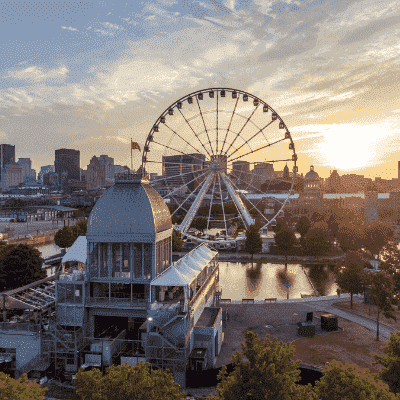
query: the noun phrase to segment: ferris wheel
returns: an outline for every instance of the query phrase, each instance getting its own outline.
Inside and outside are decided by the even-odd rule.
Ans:
[[[173,228],[185,237],[210,243],[232,242],[240,239],[236,234],[238,226],[246,229],[257,221],[266,229],[276,218],[283,209],[293,189],[297,171],[295,146],[289,131],[283,120],[271,106],[261,99],[247,92],[230,88],[208,88],[188,94],[171,104],[158,118],[153,125],[148,135],[143,149],[141,170],[148,174],[155,170],[162,171],[162,175],[150,180],[150,184],[157,190],[166,202],[172,205]],[[278,206],[268,212],[260,204],[260,194],[265,194],[270,185],[281,182],[287,194],[286,198],[273,200],[278,202]],[[207,234],[201,237],[195,236],[189,230],[197,219],[201,219],[205,233],[221,229],[222,234],[217,237]],[[281,174],[286,167],[286,175]]]

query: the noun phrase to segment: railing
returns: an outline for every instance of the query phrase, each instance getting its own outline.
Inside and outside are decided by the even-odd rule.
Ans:
[[[85,272],[80,272],[82,273],[65,274],[61,275],[58,276],[58,281],[63,282],[67,282],[84,281],[86,276]]]
[[[212,278],[215,277],[215,273],[217,270],[219,266],[217,263],[214,268],[206,279],[202,284],[200,288],[196,293],[192,299],[191,301],[190,299],[189,306],[191,307],[193,306],[199,297],[200,295],[205,289]]]
[[[0,324],[0,330],[13,330],[26,331],[38,333],[40,330],[40,325],[38,324],[23,323],[15,322],[16,323],[8,322],[3,322],[1,323]]]
[[[149,303],[147,300],[143,299],[139,299],[121,298],[115,298],[111,297],[111,298],[88,297],[86,298],[86,302],[87,304],[98,305],[106,305],[110,304],[114,305],[129,306],[147,307]]]

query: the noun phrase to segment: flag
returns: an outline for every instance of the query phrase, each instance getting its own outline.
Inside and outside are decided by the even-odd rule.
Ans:
[[[137,150],[141,151],[139,144],[136,142],[131,142],[131,149],[139,149]]]

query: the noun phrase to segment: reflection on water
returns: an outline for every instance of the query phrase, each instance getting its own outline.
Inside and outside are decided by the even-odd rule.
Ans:
[[[253,271],[250,263],[220,262],[220,285],[222,288],[222,298],[237,301],[244,299],[264,300],[266,298],[271,298],[286,299],[288,290],[289,290],[289,298],[301,298],[301,294],[313,294],[313,288],[309,281],[300,264],[288,264],[287,273],[291,285],[289,289],[285,286],[284,282],[278,277],[279,270],[284,271],[284,265],[268,263],[264,264],[259,263],[254,265]],[[336,294],[337,285],[334,282],[333,273],[325,267],[327,278],[326,282],[322,282],[322,286],[324,291],[324,295],[332,295]],[[309,268],[304,268],[308,275]],[[316,286],[315,282],[312,283]]]
[[[42,246],[36,248],[41,252],[43,258],[46,258],[61,252],[61,248],[56,245],[53,243]]]

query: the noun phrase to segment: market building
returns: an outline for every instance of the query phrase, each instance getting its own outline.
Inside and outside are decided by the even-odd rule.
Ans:
[[[176,262],[172,263],[172,225],[169,210],[159,194],[144,180],[131,174],[116,175],[115,184],[101,196],[90,214],[86,236],[79,237],[63,258],[61,271],[55,276],[26,287],[3,293],[4,322],[0,327],[0,351],[5,361],[0,365],[13,371],[16,378],[25,372],[41,377],[49,373],[72,380],[79,368],[103,367],[127,361],[134,365],[140,361],[149,361],[153,368],[169,368],[173,373],[175,381],[185,388],[186,368],[206,369],[213,366],[222,344],[222,313],[220,307],[214,307],[219,278],[219,266],[216,258],[217,252],[202,243]],[[24,310],[12,321],[7,321],[7,312],[18,308]],[[75,263],[72,271],[67,270],[68,263]]]

